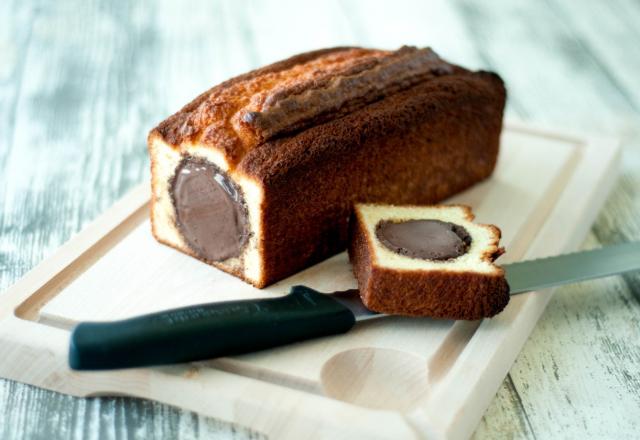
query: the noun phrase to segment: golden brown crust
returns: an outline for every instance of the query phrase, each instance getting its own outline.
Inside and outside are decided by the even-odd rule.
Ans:
[[[334,53],[353,49],[348,47],[335,47],[302,53],[289,58],[246,73],[230,79],[202,93],[179,111],[162,122],[149,133],[149,139],[156,136],[160,137],[167,143],[176,147],[185,142],[193,142],[205,129],[210,128],[200,141],[204,143],[213,143],[228,155],[230,161],[239,160],[243,152],[239,150],[240,146],[229,124],[229,113],[238,106],[233,103],[235,95],[243,93],[240,87],[243,83],[255,80],[263,76],[276,74],[291,68]],[[229,102],[224,101],[228,96]]]
[[[356,209],[350,223],[349,255],[358,284],[360,295],[366,307],[376,312],[411,316],[427,316],[433,318],[475,320],[493,316],[502,311],[509,301],[509,288],[502,268],[498,266],[493,273],[463,272],[456,272],[444,270],[400,270],[377,265],[372,255],[372,244],[368,235],[364,221]],[[491,263],[505,251],[498,246],[500,229],[492,225],[482,225],[491,229],[497,234],[494,246],[489,246],[480,258]],[[474,219],[469,207],[467,219]]]
[[[422,49],[404,47],[395,52],[358,48],[336,48],[306,53],[229,80],[203,93],[177,113],[161,123],[149,135],[159,136],[167,143],[177,147],[184,142],[193,142],[221,150],[232,168],[240,162],[245,154],[266,140],[340,117],[375,101],[433,78],[466,71],[442,60],[429,48]]]

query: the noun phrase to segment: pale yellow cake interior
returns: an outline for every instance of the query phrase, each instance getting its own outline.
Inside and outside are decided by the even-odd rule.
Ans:
[[[496,271],[496,267],[491,262],[483,260],[481,256],[487,249],[495,246],[497,242],[494,230],[484,225],[474,223],[468,219],[466,208],[459,206],[402,206],[367,204],[359,204],[355,207],[363,221],[372,257],[372,264],[381,267],[403,270],[440,270],[462,272],[491,273]],[[377,239],[375,231],[377,224],[383,220],[394,221],[413,220],[415,219],[432,219],[457,224],[465,228],[472,237],[471,245],[467,253],[451,260],[439,261],[408,257],[397,253],[389,249]]]
[[[156,233],[159,239],[187,252],[188,247],[178,229],[175,221],[176,215],[169,188],[171,180],[175,173],[177,167],[184,156],[203,158],[228,173],[229,178],[233,180],[241,189],[248,211],[248,218],[251,235],[249,241],[239,257],[230,258],[216,263],[228,268],[236,270],[240,269],[244,276],[255,283],[260,284],[263,276],[263,269],[264,265],[259,250],[259,245],[262,235],[262,230],[260,210],[262,206],[263,194],[262,188],[252,180],[241,175],[229,171],[229,165],[225,158],[218,150],[196,144],[183,144],[178,150],[157,137],[152,140],[151,147],[151,154],[154,161],[153,192],[156,199],[153,209],[153,213]]]

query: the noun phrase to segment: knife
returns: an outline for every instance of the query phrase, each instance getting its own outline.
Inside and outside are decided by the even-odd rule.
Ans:
[[[324,294],[305,286],[293,286],[288,295],[278,298],[241,300],[198,305],[160,312],[113,322],[86,322],[78,324],[71,333],[69,356],[69,366],[75,370],[104,370],[181,363],[250,352],[319,337],[344,333],[351,329],[356,322],[388,316],[370,311],[361,302],[356,290]],[[511,295],[617,274],[640,269],[640,242],[633,242],[598,249],[504,265]]]

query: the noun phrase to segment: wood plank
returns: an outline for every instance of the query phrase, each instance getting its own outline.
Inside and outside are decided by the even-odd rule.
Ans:
[[[594,438],[632,438],[637,434],[640,422],[636,418],[620,417],[620,411],[624,408],[627,415],[638,411],[640,400],[640,392],[637,379],[640,373],[640,332],[639,328],[640,304],[630,299],[628,288],[619,276],[613,278],[578,284],[563,288],[556,294],[513,368],[511,373],[525,398],[523,400],[528,418],[536,429],[550,437],[576,438],[587,434]],[[601,246],[593,236],[586,243],[587,247]],[[574,423],[577,418],[582,423]],[[580,374],[573,374],[578,369]]]
[[[473,435],[473,439],[494,438],[498,437],[512,439],[535,439],[534,429],[523,405],[522,399],[515,387],[510,373],[507,377],[494,398]]]
[[[174,439],[213,438],[256,439],[266,438],[259,433],[242,428],[232,427],[229,424],[147,400],[117,397],[81,399],[9,381],[3,381],[7,384],[0,387],[0,400],[8,406],[3,411],[3,422],[0,426],[0,436],[4,439],[22,438],[27,439],[48,437],[66,439],[82,440],[138,438],[170,438]]]
[[[630,26],[625,21],[625,12],[612,2],[589,1],[585,8],[569,8],[566,3],[556,0],[550,0],[550,8],[557,16],[559,21],[563,22],[571,32],[573,41],[584,52],[593,59],[594,67],[600,70],[627,100],[632,110],[637,113],[640,109],[640,92],[637,87],[637,73],[640,69],[640,47],[636,40],[628,38],[628,33],[636,33],[636,38],[640,37],[637,31],[637,26]],[[591,31],[597,29],[597,33]]]
[[[349,33],[346,22],[341,13],[340,5],[337,0],[318,2],[303,2],[292,0],[279,2],[279,8],[268,2],[256,2],[249,8],[238,10],[238,20],[250,35],[249,44],[244,47],[250,47],[255,56],[258,65],[262,65],[286,58],[293,54],[316,49],[322,47],[342,46],[355,44],[355,39]],[[308,29],[313,22],[313,30]]]
[[[369,7],[364,7],[361,1],[354,0],[341,2],[345,18],[355,41],[359,44],[375,47],[384,47],[394,49],[403,45],[431,46],[444,57],[458,63],[477,68],[486,67],[473,44],[473,36],[452,7],[450,2],[443,0],[424,2],[408,0],[397,0],[393,2],[393,7],[389,7],[388,3],[377,1],[368,2]]]
[[[565,122],[569,124],[597,127],[614,132],[618,127],[613,115],[618,111],[628,111],[630,107],[627,99],[601,70],[595,60],[579,46],[564,22],[546,8],[527,2],[493,2],[490,8],[471,1],[460,0],[456,2],[459,11],[473,35],[477,50],[492,68],[499,72],[507,83],[510,99],[522,115],[539,122],[552,123]],[[604,103],[602,96],[608,96]]]
[[[0,291],[109,205],[137,179],[145,179],[144,131],[213,82],[256,65],[263,48],[251,55],[244,48],[274,31],[269,25],[248,40],[239,26],[248,15],[255,22],[266,8],[261,2],[252,3],[248,12],[229,1],[215,7],[199,1],[186,8],[177,2],[119,4],[117,8],[105,2],[86,4],[78,2],[62,5],[8,1],[0,2],[0,44],[3,62],[0,68],[0,240]],[[511,16],[514,23],[532,20],[533,38],[524,38],[498,29],[503,46],[510,45],[508,65],[494,63],[496,51],[486,49],[489,42],[482,35],[494,34],[503,21],[494,22],[493,15],[505,7],[504,1],[476,3],[479,17],[472,26],[465,23],[465,16],[445,2],[434,2],[433,8],[420,2],[400,1],[392,4],[347,2],[341,15],[334,16],[334,8],[315,7],[312,15],[288,4],[271,10],[281,15],[278,37],[272,46],[294,45],[301,36],[308,42],[325,31],[314,24],[326,23],[342,35],[342,21],[356,23],[348,26],[343,40],[366,44],[370,35],[378,45],[392,47],[407,42],[429,44],[458,62],[512,72],[515,66],[533,66],[508,74],[522,84],[539,77],[538,72],[545,69],[552,73],[535,88],[543,100],[523,86],[511,91],[510,112],[535,120],[572,125],[592,131],[624,132],[626,139],[623,178],[596,225],[595,233],[603,243],[640,238],[639,220],[640,204],[638,173],[640,137],[637,112],[625,106],[619,93],[609,93],[614,86],[597,73],[598,67],[575,39],[590,41],[594,50],[612,51],[604,62],[620,84],[629,84],[636,69],[625,68],[612,55],[640,46],[637,28],[640,10],[636,1],[603,2],[565,4],[566,15],[597,25],[592,28],[548,17],[556,12],[528,12],[548,7],[544,4],[516,5],[522,13]],[[29,121],[47,126],[61,120],[50,115],[56,111],[74,113],[73,108],[53,108],[43,100],[36,109],[26,112],[28,101],[19,98],[21,76],[15,77],[15,68],[24,60],[44,66],[57,76],[63,59],[59,50],[44,54],[41,43],[33,54],[25,38],[33,14],[42,32],[35,38],[50,38],[54,46],[76,27],[50,26],[74,13],[83,16],[87,26],[79,26],[80,38],[72,55],[77,58],[82,73],[95,57],[110,58],[108,72],[102,79],[107,86],[91,90],[98,111],[79,120],[105,139],[112,151],[100,164],[83,154],[79,162],[88,161],[89,169],[71,185],[55,188],[65,177],[52,172],[61,164],[72,173],[80,168],[67,166],[66,144],[46,151],[43,146],[11,142],[17,108],[24,116],[20,129],[31,129]],[[4,385],[0,385],[0,407],[22,421],[28,409],[40,412],[31,435],[54,433],[54,426],[39,421],[57,417],[56,404],[48,409],[45,402],[50,393],[30,391],[28,387],[12,384],[11,393],[20,391],[25,401],[8,403]],[[119,399],[111,406],[94,406],[75,422],[89,434],[96,427],[108,436],[123,435],[127,426],[113,416],[122,407]],[[8,164],[24,166],[28,158],[37,157],[49,166],[22,170],[24,182],[35,178],[35,188],[52,187],[44,197],[33,192],[18,194],[29,185],[8,186]],[[71,160],[78,160],[76,146],[89,138],[82,128],[70,128]],[[490,421],[490,427],[518,426],[521,414],[515,406],[503,419]],[[142,131],[116,134],[121,120],[139,117]],[[565,50],[579,52],[569,57],[582,72],[578,81],[565,73],[573,71],[563,59]],[[626,277],[630,302],[640,297],[638,276]],[[286,24],[304,16],[308,24],[299,32],[286,36]],[[572,102],[583,103],[578,113],[565,111]],[[582,369],[568,365],[568,376],[580,376]],[[598,23],[601,13],[610,25],[601,30]],[[100,38],[84,38],[91,26]],[[21,436],[17,429],[8,434],[0,429],[3,437]],[[139,101],[137,114],[128,110],[135,100]],[[618,372],[614,361],[601,367]],[[130,77],[143,78],[133,88]],[[599,50],[592,40],[597,36],[602,42]],[[560,37],[544,36],[539,42],[536,35],[547,33]],[[41,404],[27,403],[32,394]],[[622,384],[610,384],[612,389],[623,390]],[[615,329],[626,324],[618,322],[609,324]],[[143,54],[140,64],[131,57]],[[87,197],[95,186],[97,197]],[[186,438],[198,431],[184,430]],[[99,94],[114,94],[110,101]],[[42,216],[45,210],[53,211],[50,217]],[[60,133],[59,126],[45,129]],[[576,416],[576,423],[590,414]],[[487,418],[497,414],[490,408]],[[504,385],[502,394],[511,392]]]
[[[3,53],[3,61],[0,72],[0,178],[4,184],[0,185],[0,204],[3,208],[0,214],[0,227],[2,231],[0,235],[0,289],[4,290],[30,267],[29,258],[26,252],[21,254],[14,240],[18,234],[19,225],[12,217],[9,204],[12,197],[4,180],[9,174],[9,163],[12,151],[18,100],[22,89],[22,78],[25,67],[26,58],[29,51],[33,24],[35,13],[32,7],[18,0],[0,3],[0,15],[3,24],[0,28],[0,42]]]

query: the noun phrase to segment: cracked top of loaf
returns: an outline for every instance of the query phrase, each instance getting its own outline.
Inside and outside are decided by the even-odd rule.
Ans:
[[[233,169],[246,155],[261,144],[347,115],[397,93],[421,84],[457,74],[471,72],[442,60],[430,47],[421,49],[405,46],[396,51],[388,51],[350,47],[340,47],[307,52],[231,79],[208,90],[152,130],[149,137],[158,136],[165,142],[177,148],[182,144],[196,144],[220,150]]]

